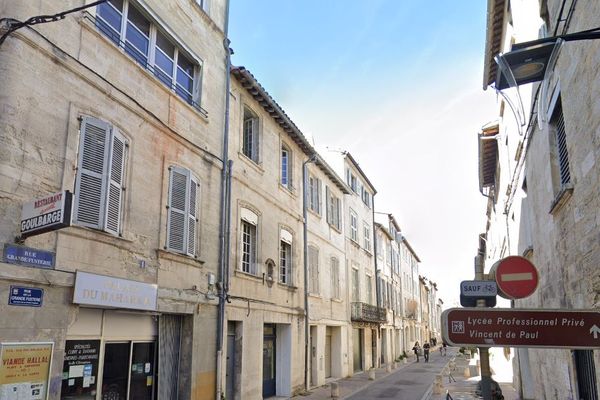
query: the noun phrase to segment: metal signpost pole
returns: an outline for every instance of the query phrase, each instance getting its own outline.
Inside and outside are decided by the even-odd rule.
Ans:
[[[492,400],[491,385],[491,371],[489,361],[489,348],[485,347],[479,347],[481,378],[481,384],[482,396],[484,400]],[[484,280],[484,272],[483,261],[480,255],[475,256],[475,280]],[[485,299],[478,299],[476,303],[477,307],[486,307],[486,303]]]

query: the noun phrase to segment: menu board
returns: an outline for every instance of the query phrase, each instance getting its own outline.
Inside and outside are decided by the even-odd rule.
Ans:
[[[2,343],[0,349],[0,399],[5,400],[43,400],[47,399],[48,384],[53,347],[53,342],[43,343],[31,343],[24,342],[20,343]]]
[[[67,340],[65,346],[65,355],[63,365],[62,385],[61,392],[61,398],[74,398],[75,395],[77,399],[94,399],[96,394],[96,388],[100,347],[100,340]]]

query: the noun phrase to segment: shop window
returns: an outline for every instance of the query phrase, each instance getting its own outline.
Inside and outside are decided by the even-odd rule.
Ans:
[[[148,400],[153,399],[153,395],[155,382],[155,342],[107,342],[104,348],[104,359],[102,381],[102,399],[125,399]]]

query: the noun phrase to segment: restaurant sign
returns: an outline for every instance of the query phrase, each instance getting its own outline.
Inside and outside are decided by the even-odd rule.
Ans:
[[[74,292],[73,303],[112,308],[119,308],[143,310],[155,311],[157,308],[157,301],[158,285],[108,276],[77,271],[76,276]]]
[[[70,226],[71,218],[71,212],[72,194],[68,191],[62,191],[23,204],[20,231],[23,238]]]

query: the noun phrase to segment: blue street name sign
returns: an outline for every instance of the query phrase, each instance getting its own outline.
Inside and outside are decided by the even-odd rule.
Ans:
[[[45,251],[27,247],[9,244],[4,245],[3,258],[5,263],[21,265],[47,269],[50,269],[54,268],[55,262],[55,255],[53,252]]]
[[[44,290],[37,288],[14,286],[10,286],[8,305],[20,306],[41,307],[43,300],[43,296]]]

